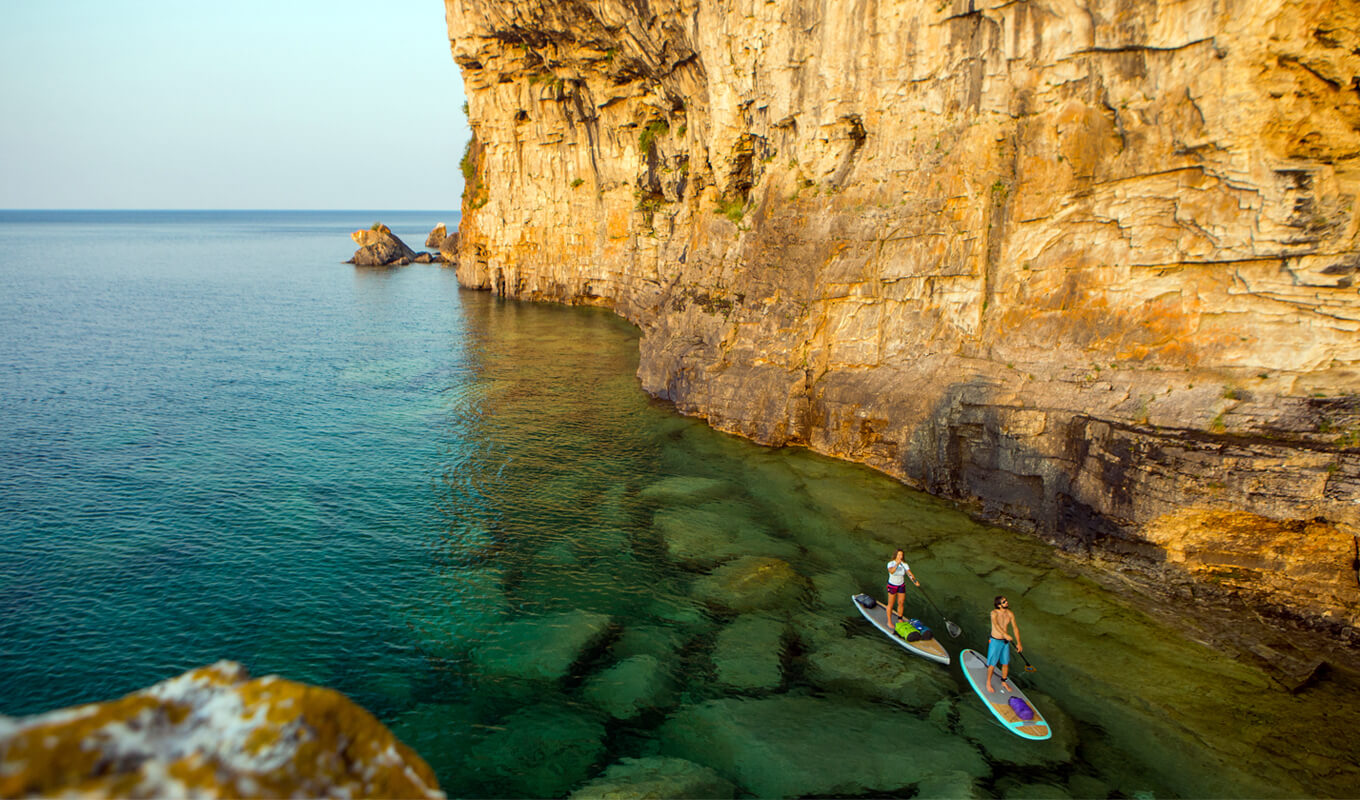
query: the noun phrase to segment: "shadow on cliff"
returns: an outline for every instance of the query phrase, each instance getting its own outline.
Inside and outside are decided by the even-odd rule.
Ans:
[[[1196,631],[1217,645],[1255,663],[1284,687],[1296,692],[1320,675],[1326,665],[1315,653],[1331,650],[1334,660],[1344,664],[1344,649],[1358,645],[1357,630],[1346,620],[1300,612],[1283,604],[1287,598],[1270,592],[1271,578],[1284,582],[1273,588],[1294,587],[1295,579],[1276,572],[1267,560],[1234,549],[1226,531],[1218,548],[1210,537],[1209,551],[1194,571],[1169,559],[1168,549],[1142,535],[1150,522],[1174,517],[1200,505],[1221,515],[1251,518],[1271,502],[1250,497],[1250,491],[1267,492],[1272,474],[1252,460],[1272,461],[1290,448],[1281,442],[1132,425],[1075,412],[1020,406],[997,383],[976,377],[947,387],[899,452],[898,470],[930,493],[960,502],[982,520],[1032,532],[1137,587],[1168,611],[1167,601],[1181,603],[1175,616],[1205,618],[1207,626]],[[1352,548],[1360,549],[1353,536],[1323,518],[1274,520],[1257,515],[1262,527],[1305,540],[1313,528],[1326,529],[1345,551],[1318,547],[1302,554],[1339,562],[1309,570],[1314,587],[1301,587],[1297,600],[1326,592],[1360,601]],[[1306,651],[1264,620],[1262,614],[1321,635]],[[1341,467],[1331,474],[1344,479],[1359,468],[1349,451],[1336,454]],[[1264,530],[1258,535],[1262,545],[1279,543]]]

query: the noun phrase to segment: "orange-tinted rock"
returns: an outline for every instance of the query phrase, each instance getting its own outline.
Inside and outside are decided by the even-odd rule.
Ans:
[[[443,798],[433,773],[420,756],[400,742],[368,712],[333,690],[291,682],[272,676],[252,680],[241,666],[226,661],[200,668],[113,701],[91,704],[18,719],[0,718],[0,797],[47,796],[70,793],[107,797],[164,797],[168,796],[249,797],[321,796]]]

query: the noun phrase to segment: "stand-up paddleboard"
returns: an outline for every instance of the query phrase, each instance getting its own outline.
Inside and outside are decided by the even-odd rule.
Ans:
[[[1045,719],[1018,687],[1013,677],[1007,681],[1009,691],[1001,691],[1001,666],[994,671],[992,685],[996,691],[988,692],[986,688],[987,659],[973,649],[964,649],[960,655],[961,667],[971,686],[992,713],[1006,729],[1023,738],[1033,740],[1045,740],[1051,737],[1051,728]],[[1009,703],[1012,697],[1019,697],[1033,711],[1033,720],[1023,720]]]
[[[852,602],[862,615],[879,630],[907,651],[927,659],[944,664],[949,664],[951,660],[947,650],[935,639],[926,639],[909,642],[886,625],[886,609],[880,604],[871,609],[866,609],[852,597]],[[893,613],[893,624],[903,620],[902,616]]]

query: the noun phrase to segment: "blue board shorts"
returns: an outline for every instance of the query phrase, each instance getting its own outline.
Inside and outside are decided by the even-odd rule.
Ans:
[[[1008,640],[1003,639],[989,638],[988,652],[986,662],[988,666],[1005,665],[1009,665],[1009,653],[1010,649]]]

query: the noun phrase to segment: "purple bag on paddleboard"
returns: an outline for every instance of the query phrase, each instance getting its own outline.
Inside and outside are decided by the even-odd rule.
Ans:
[[[1032,708],[1027,704],[1025,700],[1018,697],[1013,696],[1008,699],[1009,705],[1020,719],[1024,721],[1029,721],[1034,719],[1035,714]]]

